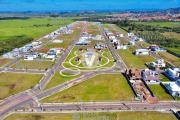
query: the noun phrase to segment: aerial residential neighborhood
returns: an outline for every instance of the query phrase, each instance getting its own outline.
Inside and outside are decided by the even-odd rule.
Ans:
[[[137,4],[138,0],[134,2],[134,7],[139,5],[139,9],[118,10],[123,6],[116,1],[117,5],[113,4],[118,9],[112,8],[111,3],[105,0],[102,6],[97,2],[88,1],[75,1],[67,0],[69,3],[58,1],[51,1],[46,9],[48,1],[44,1],[42,9],[34,7],[43,3],[35,1],[8,2],[12,7],[9,12],[5,6],[5,0],[0,5],[3,8],[0,11],[0,104],[0,120],[59,120],[132,120],[180,120],[180,114],[180,34],[179,36],[180,25],[179,21],[180,15],[179,9],[175,4],[169,3],[172,7],[166,7],[167,3],[160,9],[150,9],[144,1],[140,3],[148,8],[145,10],[141,5]],[[31,5],[32,12],[23,7],[20,10],[19,5]],[[125,7],[133,6],[128,1],[121,2]],[[99,11],[94,8],[96,5],[101,7]],[[79,6],[83,9],[75,8],[73,6]],[[158,5],[161,3],[153,1]],[[179,1],[174,1],[174,3],[179,3]],[[89,10],[85,10],[85,5]],[[109,6],[106,10],[106,4]],[[63,8],[54,8],[59,6]],[[95,9],[91,10],[89,6]],[[71,8],[66,11],[67,7]],[[105,8],[101,10],[103,5]],[[45,11],[41,11],[44,7]]]

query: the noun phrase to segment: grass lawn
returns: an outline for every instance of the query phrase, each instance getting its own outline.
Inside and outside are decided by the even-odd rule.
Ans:
[[[127,35],[127,32],[121,28],[115,25],[114,26],[118,31],[119,29],[119,32],[125,35]]]
[[[178,54],[180,54],[180,47],[176,48],[164,47],[167,49]]]
[[[56,72],[54,76],[52,78],[48,84],[45,88],[45,90],[46,90],[53,87],[61,84],[73,79],[78,77],[82,75],[79,75],[70,77],[62,76],[59,71],[57,72]],[[64,73],[62,74],[69,75],[74,75],[69,73]]]
[[[12,61],[13,59],[0,58],[0,67],[1,67]]]
[[[139,41],[136,43],[143,46],[143,48],[146,48],[150,46],[150,44],[144,41]]]
[[[108,24],[103,24],[101,25],[103,29],[106,28],[110,30],[110,31],[114,29]]]
[[[107,113],[107,112],[105,113],[91,113],[93,114],[86,113],[68,114],[35,114],[13,114],[6,118],[5,120],[38,120],[59,120],[57,119],[62,118],[64,120],[71,120],[73,119],[73,115],[80,115],[80,119],[78,120],[92,119],[96,119],[100,118],[105,119],[105,117],[109,120],[132,120],[133,117],[133,120],[161,120],[163,117],[163,120],[176,120],[178,119],[174,116],[175,115],[171,113],[153,112],[121,112],[115,113],[111,112]],[[91,114],[91,118],[90,116]]]
[[[31,19],[21,20],[4,20],[0,22],[1,30],[0,28],[0,33],[1,37],[0,40],[4,40],[9,38],[10,37],[24,35],[28,37],[30,37],[34,39],[37,39],[59,28],[62,26],[66,25],[73,22],[73,20],[71,19],[68,20],[63,18],[29,18]],[[47,27],[46,25],[48,24],[53,25],[48,27]]]
[[[134,97],[134,94],[127,82],[127,81],[123,75],[119,74],[100,74],[102,75],[98,75],[84,82],[66,90],[62,92],[56,94],[44,99],[43,102],[68,102],[77,101],[95,101],[114,100],[129,100]]]
[[[180,22],[134,22],[132,23],[141,24],[155,26],[156,26],[159,27],[157,26],[163,27],[167,26],[168,27],[180,27]]]
[[[163,35],[167,37],[179,39],[180,41],[180,34],[175,32],[163,32],[165,33],[160,33]]]
[[[127,66],[129,68],[143,69],[146,68],[145,63],[148,62],[153,62],[156,60],[152,57],[147,55],[137,56],[131,53],[134,51],[134,47],[129,48],[131,49],[121,50],[117,50],[118,53],[124,62]]]
[[[167,93],[165,91],[160,85],[148,85],[155,95],[157,96],[158,100],[162,101],[163,100],[173,100],[173,98]]]
[[[51,68],[54,64],[54,62],[46,61],[28,61],[22,60],[12,66],[11,67],[11,68],[24,69],[34,69],[43,70]]]
[[[176,66],[180,66],[180,58],[177,57],[167,52],[159,52],[158,55],[165,60],[171,63]]]
[[[171,80],[167,78],[167,77],[162,74],[160,74],[160,81],[163,82],[170,82]]]
[[[123,44],[128,44],[130,42],[125,38],[118,38],[120,39],[120,43]]]
[[[92,29],[99,30],[98,26],[96,25],[90,25],[86,27],[88,28],[86,29]]]
[[[50,38],[44,38],[41,40],[43,44],[44,44],[51,40]]]
[[[0,99],[1,99],[5,98],[13,94],[16,94],[17,93],[25,90],[31,88],[31,87],[36,85],[40,80],[43,76],[44,75],[36,74],[28,74],[12,73],[0,73]]]
[[[65,40],[72,40],[72,41],[76,39],[76,38],[79,34],[81,31],[81,30],[78,29],[74,30],[75,31],[71,34],[64,34],[57,38],[64,41]]]

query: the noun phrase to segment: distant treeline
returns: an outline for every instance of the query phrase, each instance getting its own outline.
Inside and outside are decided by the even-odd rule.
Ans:
[[[12,20],[19,19],[24,20],[29,19],[29,17],[0,17],[0,20]]]

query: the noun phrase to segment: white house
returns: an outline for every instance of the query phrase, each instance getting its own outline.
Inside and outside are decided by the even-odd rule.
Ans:
[[[94,40],[102,40],[103,39],[102,35],[98,35],[94,37],[91,38]]]
[[[166,63],[165,63],[164,59],[159,59],[155,62],[151,62],[150,65],[153,67],[159,67],[157,68],[162,67],[166,67]]]
[[[43,43],[39,40],[37,40],[31,43],[33,46],[37,46],[42,44]]]
[[[177,82],[172,82],[170,83],[166,86],[169,91],[169,92],[172,96],[176,96],[180,97],[180,80],[175,81]]]
[[[116,43],[114,42],[119,42],[120,44],[120,40],[114,39],[112,39],[111,42]]]
[[[57,55],[58,54],[56,49],[50,49],[47,53],[47,57],[45,58],[49,58],[54,59]]]
[[[138,49],[136,50],[135,50],[134,54],[137,55],[149,55],[149,50],[147,49]]]
[[[128,45],[135,45],[135,41],[129,41]]]
[[[180,79],[180,68],[169,68],[165,70],[165,73],[167,77],[174,81],[176,81]]]
[[[124,37],[124,35],[122,34],[118,34],[117,37]]]
[[[115,39],[117,37],[113,36],[109,36],[109,39]]]
[[[115,49],[127,49],[127,45],[120,45],[120,44],[116,46]]]

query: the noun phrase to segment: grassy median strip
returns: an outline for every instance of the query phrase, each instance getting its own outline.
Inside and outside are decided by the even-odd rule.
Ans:
[[[84,82],[66,90],[62,92],[56,94],[44,99],[43,102],[72,102],[77,101],[75,102],[86,101],[96,101],[115,100],[129,100],[132,98],[134,98],[134,94],[126,80],[123,75],[119,74],[102,74],[91,78]]]
[[[100,113],[94,113],[90,112],[92,113],[83,113],[65,114],[59,114],[55,113],[45,114],[14,114],[5,119],[6,120],[40,120],[58,120],[60,118],[64,120],[70,120],[74,119],[79,116],[79,120],[84,120],[89,119],[94,120],[98,119],[98,120],[102,119],[113,120],[132,120],[133,117],[133,120],[161,120],[163,117],[163,120],[177,120],[177,119],[172,113],[154,112],[118,112],[114,113],[112,112],[106,113],[108,112]]]
[[[27,89],[31,88],[37,84],[43,76],[42,74],[28,74],[12,73],[0,73],[0,99],[2,99],[14,94],[18,93]]]

